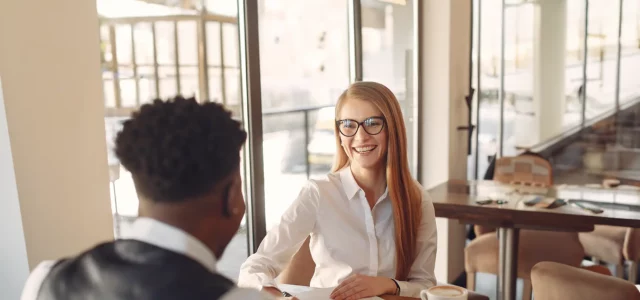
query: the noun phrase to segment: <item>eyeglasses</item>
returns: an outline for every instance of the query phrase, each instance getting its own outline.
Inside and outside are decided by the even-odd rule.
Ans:
[[[380,133],[383,129],[385,125],[385,119],[382,117],[370,117],[361,122],[349,119],[345,119],[336,121],[338,127],[341,134],[347,137],[351,137],[355,136],[359,128],[362,126],[366,132],[370,135],[376,135]]]

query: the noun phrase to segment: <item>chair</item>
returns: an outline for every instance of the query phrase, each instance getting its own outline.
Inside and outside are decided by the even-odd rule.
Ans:
[[[281,284],[287,284],[305,286],[309,286],[312,277],[315,269],[315,264],[311,256],[309,245],[310,238],[307,238],[298,251],[294,255],[286,268],[281,273],[278,278],[278,282]],[[489,300],[489,297],[469,291],[468,300]]]
[[[535,154],[531,153],[513,157],[502,157],[496,160],[494,169],[493,180],[503,183],[509,184],[529,186],[547,187],[553,185],[553,176],[551,164],[545,159]],[[477,225],[474,228],[476,236],[495,231],[495,228]]]
[[[531,271],[534,265],[543,261],[550,261],[579,267],[585,252],[575,232],[559,232],[528,230],[521,230],[520,235],[518,249],[517,277],[524,280],[522,300],[530,300],[532,292]],[[465,268],[467,275],[467,289],[475,290],[475,276],[477,272],[484,273],[497,274],[499,263],[499,246],[496,234],[485,234],[472,241],[465,249]]]
[[[640,300],[640,293],[636,286],[621,279],[561,264],[550,262],[542,262],[535,265],[532,270],[531,278],[533,286],[533,291],[536,300],[594,300],[609,299]]]
[[[297,252],[293,256],[286,268],[281,272],[278,278],[279,283],[303,286],[309,286],[315,270],[315,263],[311,256],[309,244],[310,242],[310,237],[308,237]]]
[[[615,265],[616,277],[620,278],[624,278],[624,269],[625,263],[629,263],[628,280],[633,283],[637,282],[638,264],[640,261],[640,229],[601,225],[595,227],[594,231],[585,233],[580,233],[579,237],[584,247],[586,255],[593,257],[595,262],[601,261],[606,263]]]
[[[542,261],[551,261],[574,266],[579,266],[584,255],[584,250],[578,237],[578,233],[572,232],[559,232],[528,230],[520,230],[517,269],[517,276],[523,279],[524,283],[522,300],[531,300],[532,288],[530,274],[534,265]],[[496,161],[494,180],[504,183],[527,186],[546,187],[551,186],[553,181],[552,166],[547,160],[535,154],[529,153],[514,157],[502,157]],[[487,234],[495,231],[495,228],[484,226],[475,225],[474,228],[477,238],[470,242],[465,249],[465,268],[467,275],[467,288],[475,290],[475,274],[479,272],[494,274],[498,274],[499,258],[498,237],[494,234]]]

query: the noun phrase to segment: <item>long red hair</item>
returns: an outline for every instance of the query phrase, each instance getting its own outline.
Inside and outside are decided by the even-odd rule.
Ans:
[[[388,88],[381,84],[373,82],[358,82],[353,84],[342,93],[336,105],[336,116],[338,116],[342,105],[349,99],[357,99],[371,102],[381,111],[386,121],[386,129],[388,133],[388,142],[386,170],[386,177],[388,193],[392,203],[395,229],[396,259],[396,280],[406,280],[416,256],[416,243],[418,231],[422,216],[421,205],[422,192],[415,183],[409,171],[407,152],[407,144],[406,129],[400,106],[395,96]],[[336,124],[334,130],[336,138],[336,154],[332,172],[336,172],[349,164],[349,158],[341,146],[338,128]]]

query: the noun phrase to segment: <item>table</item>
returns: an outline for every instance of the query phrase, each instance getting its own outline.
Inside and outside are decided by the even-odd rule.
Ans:
[[[436,217],[455,219],[467,223],[497,227],[499,242],[498,300],[515,300],[517,269],[517,254],[519,233],[519,229],[586,232],[592,231],[595,225],[607,225],[640,228],[640,192],[632,190],[603,189],[575,186],[556,186],[549,188],[518,187],[493,181],[469,181],[451,180],[432,188],[429,192],[434,204]],[[578,199],[596,202],[606,210],[600,214],[593,214],[573,206],[563,206],[553,209],[543,209],[524,206],[525,194],[535,194],[562,199]],[[474,201],[488,198],[508,200],[508,203],[500,205],[479,205]]]
[[[293,294],[299,293],[313,289],[313,288],[305,286],[292,285],[286,284],[281,284],[277,286],[282,290],[284,290]],[[379,297],[385,300],[420,300],[420,298],[406,297],[397,296],[391,295],[384,295]],[[489,300],[488,296],[481,295],[473,292],[469,292],[468,296],[468,300]]]

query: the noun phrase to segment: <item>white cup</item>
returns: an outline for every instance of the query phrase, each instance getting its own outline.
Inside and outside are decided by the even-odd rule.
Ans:
[[[442,285],[440,286],[435,286],[425,290],[421,290],[420,296],[422,300],[468,300],[468,293],[466,289],[457,286],[447,285]]]

